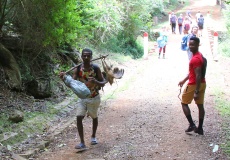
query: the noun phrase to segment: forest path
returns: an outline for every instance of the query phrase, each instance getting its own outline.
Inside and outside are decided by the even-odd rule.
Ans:
[[[182,111],[180,101],[178,97],[179,91],[178,82],[186,76],[188,68],[188,62],[187,53],[180,50],[180,44],[182,35],[170,33],[168,45],[165,59],[158,59],[158,53],[154,53],[149,56],[147,60],[140,60],[135,63],[126,64],[125,74],[122,80],[112,86],[110,90],[114,89],[119,91],[113,99],[107,99],[102,101],[102,108],[99,115],[99,125],[97,134],[98,144],[90,147],[91,125],[91,118],[85,118],[84,124],[86,145],[91,149],[81,153],[76,153],[74,146],[79,143],[79,139],[75,124],[66,132],[56,137],[55,141],[51,144],[47,151],[42,153],[37,159],[44,160],[73,160],[102,159],[115,160],[122,159],[177,160],[210,160],[219,159],[223,160],[227,159],[220,148],[217,152],[213,152],[213,146],[223,144],[221,125],[221,118],[214,107],[214,100],[215,88],[222,87],[221,68],[218,63],[213,61],[207,28],[205,28],[201,40],[202,44],[199,50],[208,58],[207,83],[207,87],[205,99],[205,108],[206,112],[204,124],[204,136],[193,133],[189,134],[185,134],[184,130],[188,127],[188,123]],[[196,11],[199,10],[206,16],[207,11],[212,11],[212,18],[220,16],[218,12],[219,7],[209,5],[207,0],[195,0],[193,4],[189,7],[193,12],[194,17]],[[198,119],[198,114],[196,106],[193,101],[190,107],[193,118],[197,125]],[[102,97],[106,95],[106,90],[102,93]]]

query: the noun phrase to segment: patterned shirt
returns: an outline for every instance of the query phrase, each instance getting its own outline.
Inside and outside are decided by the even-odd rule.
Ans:
[[[81,64],[80,69],[77,76],[79,81],[80,81],[86,84],[86,85],[90,90],[91,94],[90,98],[92,98],[98,95],[99,93],[100,87],[96,85],[94,85],[88,82],[88,78],[90,77],[94,77],[96,80],[97,78],[96,70],[92,64],[90,68],[88,71],[84,71],[84,69]]]

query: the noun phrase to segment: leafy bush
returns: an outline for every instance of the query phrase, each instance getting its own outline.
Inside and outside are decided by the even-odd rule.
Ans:
[[[222,128],[223,130],[226,134],[226,136],[230,137],[229,121],[228,119],[230,118],[228,118],[230,114],[230,104],[228,100],[224,98],[223,92],[222,92],[218,90],[216,91],[215,106],[215,107],[226,120],[226,121],[224,120],[222,124]],[[222,142],[221,147],[226,154],[229,155],[230,155],[230,145],[229,138],[227,138],[225,143],[223,143]]]
[[[218,47],[219,53],[220,53],[224,56],[230,57],[230,50],[229,45],[230,41],[229,39],[230,35],[228,33],[224,32],[220,32],[217,34],[219,34],[218,38],[220,39],[218,39],[219,43],[219,49]]]
[[[119,34],[117,37],[113,37],[106,43],[101,46],[101,47],[106,49],[112,52],[116,53],[120,53],[125,55],[129,55],[133,58],[135,59],[140,58],[142,57],[144,53],[143,50],[143,46],[140,40],[133,40],[135,39],[128,37],[130,38],[125,37],[123,34]]]
[[[219,53],[220,53],[225,56],[230,57],[230,50],[229,46],[230,40],[229,41],[230,33],[230,22],[229,18],[230,14],[230,7],[228,4],[227,6],[228,2],[226,5],[226,10],[223,11],[224,16],[225,20],[225,24],[227,29],[227,32],[223,32],[219,33],[219,49],[218,47]]]

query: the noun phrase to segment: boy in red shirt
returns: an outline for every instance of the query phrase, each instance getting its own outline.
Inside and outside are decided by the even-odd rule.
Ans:
[[[189,132],[193,131],[198,134],[203,135],[203,124],[205,112],[204,107],[204,98],[206,86],[206,82],[204,76],[203,74],[202,76],[202,66],[204,62],[203,61],[202,55],[198,50],[200,41],[199,38],[195,37],[191,37],[189,41],[189,48],[190,50],[193,54],[192,58],[189,63],[189,73],[183,80],[179,82],[178,86],[182,87],[184,83],[189,79],[188,83],[183,92],[181,104],[182,104],[182,108],[185,115],[190,125],[189,125],[188,129],[185,130],[185,132]],[[199,122],[198,129],[196,126],[193,121],[190,110],[188,104],[192,103],[193,98],[198,107],[199,113]]]

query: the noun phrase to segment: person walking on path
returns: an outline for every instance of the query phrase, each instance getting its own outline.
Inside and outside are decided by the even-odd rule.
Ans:
[[[199,51],[199,47],[200,39],[196,37],[192,37],[189,42],[189,47],[191,51],[193,54],[193,56],[189,63],[189,74],[181,81],[178,84],[181,88],[188,79],[188,83],[184,89],[181,102],[182,108],[185,115],[189,123],[189,127],[184,131],[187,132],[185,133],[194,131],[196,133],[203,135],[203,124],[205,112],[204,107],[204,99],[205,91],[206,87],[205,74],[202,70],[206,69],[206,65],[204,69],[203,66],[204,61],[202,57],[202,55]],[[196,126],[192,118],[190,109],[188,105],[189,104],[191,103],[193,99],[197,105],[199,112],[199,122],[198,129]]]
[[[198,11],[195,16],[196,17],[196,21],[198,24],[198,17],[199,19],[201,14],[200,11]]]
[[[199,29],[198,34],[200,38],[202,35],[204,24],[204,18],[202,14],[201,14],[199,18],[198,19],[198,24],[197,22]]]
[[[183,15],[181,13],[180,16],[178,18],[178,25],[179,33],[182,34],[182,28],[184,20]]]
[[[83,124],[83,120],[86,115],[86,114],[92,118],[92,130],[91,141],[91,145],[97,144],[96,133],[98,125],[98,110],[101,100],[99,93],[100,88],[104,86],[107,82],[104,78],[100,69],[96,64],[91,63],[92,55],[92,50],[88,49],[84,49],[83,48],[81,57],[83,61],[83,63],[75,69],[74,68],[73,75],[73,79],[78,80],[84,83],[89,89],[91,93],[90,97],[85,99],[78,99],[77,114],[76,113],[77,119],[77,126],[78,132],[80,139],[80,144],[76,145],[74,149],[82,149],[80,150],[86,149],[86,147],[84,137]],[[61,72],[60,75],[60,79],[64,79],[65,72]]]
[[[188,16],[188,17],[192,18],[191,11],[191,9],[188,9],[186,12],[186,16]]]
[[[191,30],[191,32],[192,33],[188,34],[187,39],[187,46],[189,46],[190,38],[191,39],[193,37],[197,37],[198,31],[198,27],[197,26],[193,26]],[[193,53],[191,52],[189,47],[188,48],[187,53],[189,61],[190,60],[191,60]]]
[[[183,30],[184,34],[188,34],[190,29],[190,22],[187,16],[186,15],[183,25]]]
[[[170,23],[173,35],[174,34],[176,34],[176,27],[177,17],[174,13],[173,11],[170,18]]]
[[[160,59],[160,56],[163,49],[163,59],[165,59],[166,46],[168,41],[168,36],[166,32],[166,28],[164,27],[162,27],[162,32],[161,30],[160,35],[157,39],[157,42],[159,50],[159,54],[158,59]]]

